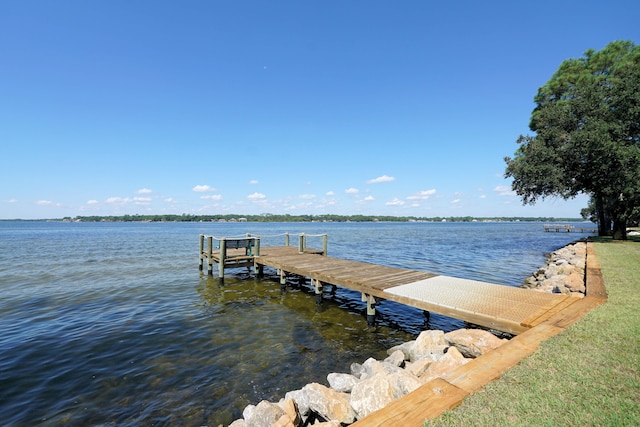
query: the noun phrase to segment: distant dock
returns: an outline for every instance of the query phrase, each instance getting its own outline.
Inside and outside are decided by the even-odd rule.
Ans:
[[[597,229],[592,227],[576,227],[572,225],[568,224],[544,224],[544,232],[569,232],[592,233],[597,233]]]
[[[338,286],[361,292],[363,302],[367,302],[367,318],[370,323],[374,322],[376,304],[382,300],[390,300],[405,305],[459,319],[471,323],[514,334],[523,333],[578,300],[568,295],[535,292],[520,288],[440,275],[419,271],[335,258],[327,257],[327,236],[322,234],[323,249],[312,249],[305,246],[308,235],[299,234],[297,247],[290,245],[290,235],[285,232],[285,246],[261,247],[260,237],[248,235],[232,238],[200,235],[200,271],[206,263],[208,275],[213,275],[213,266],[217,265],[220,280],[223,284],[226,269],[244,267],[253,268],[256,275],[261,276],[265,266],[275,268],[280,277],[280,285],[285,290],[288,276],[305,280],[309,278],[318,302],[322,302],[323,288],[327,285]]]

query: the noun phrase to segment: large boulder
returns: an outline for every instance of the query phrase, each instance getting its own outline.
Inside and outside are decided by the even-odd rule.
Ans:
[[[384,361],[381,362],[373,358],[369,358],[362,364],[363,370],[360,379],[372,377],[380,373],[391,373],[396,372],[401,370],[401,368],[394,364]]]
[[[301,421],[300,413],[299,415],[298,411],[297,406],[293,399],[289,398],[290,399],[283,399],[280,403],[279,401],[279,406],[284,410],[284,414],[281,417],[272,427],[294,427],[299,425]]]
[[[246,427],[270,427],[280,419],[285,413],[283,409],[277,404],[263,400],[256,406],[247,410],[246,407],[243,413]]]
[[[415,340],[411,340],[395,346],[388,350],[386,354],[391,355],[395,352],[399,350],[403,352],[405,361],[406,360],[410,360],[411,353],[411,349],[415,343]]]
[[[428,368],[435,360],[429,359],[421,359],[414,362],[407,363],[404,369],[417,377],[421,377]]]
[[[392,388],[394,397],[399,398],[413,391],[422,385],[422,383],[417,376],[406,370],[402,370],[388,375],[387,378]]]
[[[358,378],[354,376],[349,374],[339,373],[330,373],[327,377],[328,382],[331,388],[338,392],[345,393],[350,393],[354,386],[359,380]]]
[[[345,393],[340,393],[323,385],[315,383],[305,385],[302,390],[307,396],[310,409],[318,414],[323,418],[329,420],[335,420],[346,425],[354,422],[356,415],[349,403],[349,395]]]
[[[488,331],[480,329],[458,329],[444,335],[446,342],[451,346],[457,348],[464,357],[471,358],[475,358],[502,345],[506,341],[497,337]]]
[[[409,353],[411,362],[425,358],[430,358],[434,355],[439,355],[444,354],[447,344],[442,330],[426,330],[421,332],[411,347]]]
[[[584,277],[584,273],[580,274],[582,273],[575,271],[570,274],[565,278],[564,282],[566,287],[572,292],[585,293],[586,290]]]
[[[386,358],[385,358],[383,362],[388,363],[389,363],[395,366],[400,367],[402,366],[405,360],[405,356],[403,351],[398,349],[392,353]]]
[[[305,391],[301,389],[299,390],[290,391],[286,393],[284,399],[287,400],[292,399],[295,403],[299,414],[304,417],[308,415],[310,411],[310,405],[309,398]]]
[[[394,394],[394,389],[385,373],[380,373],[376,375],[358,382],[354,387],[351,393],[350,400],[350,404],[356,414],[358,420],[384,407],[390,403],[396,398]]]
[[[467,363],[471,359],[466,359],[459,351],[456,347],[449,347],[448,352],[438,360],[430,364],[424,373],[419,379],[424,383],[428,382],[436,378],[442,377],[446,374]]]

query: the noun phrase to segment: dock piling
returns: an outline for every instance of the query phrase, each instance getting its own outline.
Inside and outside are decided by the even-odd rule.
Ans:
[[[323,295],[323,286],[321,281],[317,279],[311,279],[312,286],[314,286],[315,292],[316,301],[317,305],[322,303]]]
[[[376,301],[374,296],[368,294],[362,293],[362,301],[367,301],[367,325],[371,326],[375,325],[376,308]]]
[[[226,243],[225,239],[221,239],[219,244],[220,248],[220,258],[222,261],[218,263],[219,277],[220,284],[224,282],[224,274],[225,272],[224,261],[226,257]]]
[[[207,241],[208,239],[207,260],[207,265],[208,263],[207,269],[208,275],[212,276],[213,274],[213,263],[214,263],[212,254],[213,250],[213,238],[212,236],[208,236]]]
[[[299,245],[298,243],[299,252],[300,254],[304,253],[306,242],[305,234],[303,233],[302,232],[299,236]]]

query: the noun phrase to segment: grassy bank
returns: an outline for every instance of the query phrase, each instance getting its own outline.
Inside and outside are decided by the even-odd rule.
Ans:
[[[544,342],[538,351],[482,390],[469,397],[455,410],[446,412],[438,419],[425,422],[425,426],[473,426],[477,425],[514,426],[640,426],[640,238],[624,242],[596,239],[595,249],[602,271],[609,298],[607,303],[593,310],[563,333]]]

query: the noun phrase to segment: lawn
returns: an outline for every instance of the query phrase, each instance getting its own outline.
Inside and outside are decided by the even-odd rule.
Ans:
[[[635,237],[625,242],[599,238],[595,240],[595,251],[601,267],[609,300],[590,312],[564,332],[544,342],[538,350],[500,378],[466,399],[456,409],[446,412],[436,419],[424,422],[427,426],[640,426],[640,239]]]

